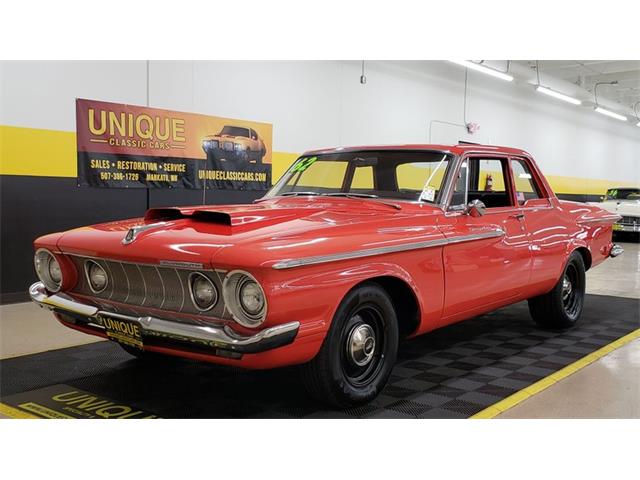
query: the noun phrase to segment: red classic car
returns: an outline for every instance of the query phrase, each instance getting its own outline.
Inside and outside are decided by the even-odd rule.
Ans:
[[[163,353],[256,370],[298,364],[311,395],[339,407],[370,401],[382,390],[396,360],[399,339],[417,335],[526,299],[533,319],[546,328],[568,328],[582,315],[586,270],[623,251],[612,243],[612,225],[619,217],[596,206],[558,200],[529,154],[519,149],[473,145],[410,145],[328,149],[304,153],[265,196],[249,205],[152,208],[141,218],[108,223],[43,236],[35,241],[35,265],[40,281],[29,288],[32,300],[49,309],[67,327],[113,340],[134,355],[148,359]]]

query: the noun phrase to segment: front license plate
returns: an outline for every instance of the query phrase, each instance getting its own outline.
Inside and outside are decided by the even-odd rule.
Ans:
[[[143,349],[143,342],[141,328],[137,322],[110,317],[102,315],[101,320],[108,338],[119,343]]]
[[[615,223],[617,224],[613,224],[612,228],[613,230],[617,230],[618,231],[623,229],[623,226],[619,224]]]

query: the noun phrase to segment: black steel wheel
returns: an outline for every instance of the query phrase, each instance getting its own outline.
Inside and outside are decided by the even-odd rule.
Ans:
[[[316,399],[340,409],[368,402],[377,396],[384,387],[393,367],[397,354],[399,333],[396,315],[392,302],[385,290],[375,283],[365,283],[355,288],[346,295],[337,310],[328,333],[318,354],[312,361],[302,367],[302,376],[308,391]]]
[[[586,283],[584,262],[582,256],[579,252],[573,252],[570,257],[558,282],[551,291],[543,295],[528,300],[529,309],[533,318],[539,325],[550,328],[563,329],[573,326],[579,319],[583,309]]]
[[[365,386],[376,379],[384,360],[384,344],[385,338],[383,313],[374,305],[366,305],[354,312],[342,334],[341,342],[344,347],[342,351],[341,365],[345,379],[355,387]]]

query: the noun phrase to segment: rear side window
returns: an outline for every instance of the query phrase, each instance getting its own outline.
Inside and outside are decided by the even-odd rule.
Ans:
[[[540,190],[536,183],[535,179],[526,161],[519,159],[515,159],[511,162],[513,174],[517,201],[519,205],[523,205],[528,200],[542,198]]]

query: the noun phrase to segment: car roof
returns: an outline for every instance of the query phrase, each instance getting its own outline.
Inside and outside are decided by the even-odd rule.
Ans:
[[[384,150],[395,151],[399,150],[416,151],[433,151],[458,155],[468,152],[493,153],[497,153],[519,155],[530,155],[525,151],[520,149],[509,147],[492,145],[470,144],[414,144],[357,146],[339,147],[311,150],[304,153],[305,155],[314,154],[325,154],[349,152],[362,151],[377,151]]]

